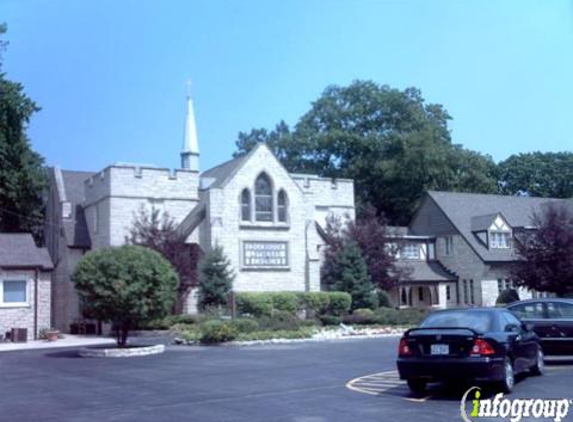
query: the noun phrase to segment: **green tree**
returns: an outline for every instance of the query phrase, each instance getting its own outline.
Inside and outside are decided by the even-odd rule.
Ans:
[[[178,296],[178,301],[175,312],[180,312],[186,297],[190,290],[198,284],[198,264],[202,254],[199,245],[186,243],[185,239],[178,233],[176,223],[167,212],[160,214],[159,210],[154,209],[149,213],[143,206],[134,217],[133,223],[126,238],[126,243],[140,245],[160,252],[173,266],[179,275]]]
[[[573,152],[567,152],[534,152],[514,155],[498,164],[500,189],[501,193],[511,195],[522,195],[543,197],[566,198],[573,197]]]
[[[358,204],[372,204],[394,224],[407,224],[423,192],[428,189],[479,192],[494,192],[498,188],[494,172],[495,166],[491,157],[466,150],[452,143],[448,122],[451,118],[442,105],[425,103],[420,91],[410,87],[402,91],[368,81],[356,81],[347,87],[329,86],[300,119],[292,131],[283,121],[272,131],[260,129],[238,135],[236,155],[246,154],[257,142],[266,142],[289,171],[317,173],[321,176],[351,178],[355,180],[355,191]]]
[[[0,232],[31,232],[37,241],[41,241],[43,217],[43,192],[47,185],[47,176],[43,167],[44,161],[42,157],[31,149],[29,140],[26,134],[26,130],[33,113],[39,110],[35,103],[24,93],[24,89],[21,84],[8,80],[5,73],[1,72],[0,77]],[[0,37],[6,32],[6,25],[0,25]],[[4,48],[7,43],[0,40],[0,50]]]
[[[216,245],[203,259],[200,264],[199,291],[199,307],[203,310],[210,308],[215,308],[227,305],[233,282],[234,276],[229,259],[226,256],[223,249],[220,245]]]
[[[369,276],[366,262],[357,243],[353,241],[349,241],[333,258],[333,262],[329,265],[330,271],[326,276],[328,283],[328,288],[333,291],[340,291],[349,293],[352,298],[352,309],[365,308],[375,308],[377,305],[377,297],[374,291],[374,286]]]
[[[150,249],[134,245],[126,245],[119,247],[102,249],[89,252],[78,263],[73,276],[74,281],[86,313],[104,322],[111,322],[115,330],[118,347],[125,347],[129,331],[138,325],[170,314],[175,297],[178,280],[177,275],[168,261],[159,253]]]

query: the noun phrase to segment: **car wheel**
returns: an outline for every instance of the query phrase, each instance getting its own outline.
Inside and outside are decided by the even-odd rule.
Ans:
[[[418,393],[422,393],[426,390],[427,382],[423,380],[417,379],[408,379],[407,382],[408,386],[412,392]]]
[[[504,362],[503,379],[499,385],[501,392],[508,394],[512,392],[515,382],[515,376],[514,371],[513,364],[510,358],[506,357]]]
[[[530,369],[530,373],[535,376],[541,376],[545,372],[544,355],[544,354],[541,347],[538,347],[536,361],[535,365],[531,368]]]

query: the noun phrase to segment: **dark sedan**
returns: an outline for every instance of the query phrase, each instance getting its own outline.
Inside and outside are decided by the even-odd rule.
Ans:
[[[544,298],[512,303],[506,307],[517,315],[521,320],[532,325],[534,330],[540,338],[545,354],[550,355],[573,355],[573,299]]]
[[[454,381],[458,380],[495,383],[502,392],[509,393],[514,388],[515,374],[528,371],[535,375],[542,375],[544,368],[544,357],[538,336],[512,313],[502,308],[475,308],[438,311],[429,315],[419,327],[407,331],[400,341],[397,364],[400,378],[406,380],[410,389],[416,392],[424,391],[428,382]]]

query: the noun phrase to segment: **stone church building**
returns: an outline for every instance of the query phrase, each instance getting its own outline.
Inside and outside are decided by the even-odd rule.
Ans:
[[[200,156],[192,100],[188,96],[183,150],[181,154],[181,168],[173,170],[144,165],[119,163],[110,165],[98,172],[70,171],[56,167],[51,170],[45,230],[46,245],[54,264],[52,292],[52,312],[53,326],[66,332],[74,320],[80,318],[78,297],[71,279],[76,264],[86,252],[94,249],[123,245],[137,213],[142,209],[164,211],[179,224],[178,230],[191,243],[196,243],[206,253],[216,244],[221,245],[232,264],[236,276],[233,287],[235,291],[320,291],[320,248],[325,244],[320,233],[328,214],[355,216],[353,180],[327,179],[313,175],[289,173],[265,144],[259,144],[247,154],[201,172],[199,165]],[[185,303],[185,312],[196,312],[196,292],[190,292]]]

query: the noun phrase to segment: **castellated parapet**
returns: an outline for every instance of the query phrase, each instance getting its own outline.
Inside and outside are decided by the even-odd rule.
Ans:
[[[122,245],[136,214],[143,208],[149,212],[153,209],[168,213],[176,222],[180,221],[194,208],[198,201],[199,172],[181,169],[174,170],[129,164],[116,164],[107,167],[84,182],[85,196],[85,213],[93,248]]]

